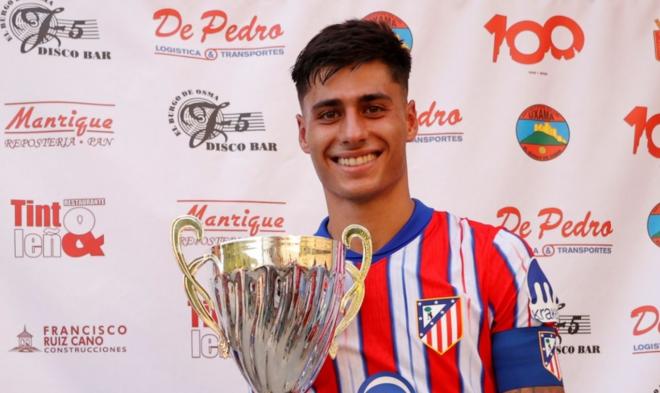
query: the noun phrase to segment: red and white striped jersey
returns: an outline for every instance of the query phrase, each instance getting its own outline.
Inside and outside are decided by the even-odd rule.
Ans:
[[[373,263],[365,281],[366,294],[358,316],[338,339],[339,350],[335,360],[326,360],[310,392],[333,393],[403,392],[407,393],[456,392],[496,392],[492,349],[492,334],[506,330],[542,325],[531,316],[529,295],[525,285],[531,254],[525,243],[507,231],[442,212],[436,212],[416,200],[414,213],[399,233],[386,245],[374,254]],[[316,235],[329,237],[326,219]],[[361,256],[349,251],[348,259],[359,261]]]

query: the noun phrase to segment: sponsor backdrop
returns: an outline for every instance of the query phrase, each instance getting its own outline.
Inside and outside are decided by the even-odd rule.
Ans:
[[[313,232],[326,211],[321,190],[308,157],[298,148],[295,118],[300,109],[288,72],[304,43],[323,26],[353,17],[387,21],[413,53],[410,95],[417,102],[420,134],[408,147],[412,194],[436,208],[505,227],[528,241],[556,289],[562,305],[560,359],[567,392],[658,392],[660,388],[660,25],[659,1],[564,2],[492,1],[435,2],[360,1],[354,2],[254,1],[144,1],[127,3],[71,0],[0,0],[0,108],[2,185],[0,189],[0,335],[1,391],[6,392],[218,392],[248,391],[233,361],[217,359],[216,338],[189,308],[170,245],[169,226],[174,217],[188,213],[202,218],[206,231],[202,241],[184,235],[185,252],[192,258],[222,241],[240,236]]]

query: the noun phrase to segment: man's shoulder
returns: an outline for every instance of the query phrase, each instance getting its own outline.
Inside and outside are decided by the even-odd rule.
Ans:
[[[433,213],[433,221],[448,226],[450,231],[453,229],[463,231],[469,230],[473,238],[488,238],[492,240],[498,233],[503,232],[510,233],[501,226],[497,226],[472,219],[468,217],[463,217],[448,211],[434,210]]]

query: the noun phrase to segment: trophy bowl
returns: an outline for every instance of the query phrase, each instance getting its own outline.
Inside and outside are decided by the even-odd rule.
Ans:
[[[184,275],[184,288],[194,310],[218,336],[220,357],[227,357],[231,354],[253,391],[260,393],[305,393],[316,377],[327,355],[334,357],[336,353],[335,339],[355,318],[364,297],[364,281],[371,262],[371,240],[367,229],[357,225],[347,226],[342,235],[342,242],[315,236],[269,236],[238,239],[215,246],[210,254],[201,256],[188,263],[183,256],[179,239],[182,231],[191,228],[200,239],[204,231],[201,224],[195,216],[181,216],[172,223],[172,242],[177,261]],[[195,278],[195,273],[208,261],[213,261],[213,299]],[[354,237],[362,240],[363,258],[359,269],[345,259],[345,249]],[[209,308],[215,305],[217,322],[212,318]]]

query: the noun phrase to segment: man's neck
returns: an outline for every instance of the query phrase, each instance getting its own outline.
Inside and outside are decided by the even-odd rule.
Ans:
[[[367,228],[371,234],[373,250],[377,251],[385,245],[394,237],[410,218],[414,209],[414,203],[406,189],[406,194],[395,198],[389,197],[377,198],[364,202],[356,202],[343,199],[343,200],[332,201],[328,197],[328,213],[329,217],[328,230],[333,239],[340,240],[343,229],[350,224],[358,224]],[[361,252],[361,245],[358,241],[351,243],[351,249],[357,252]]]

